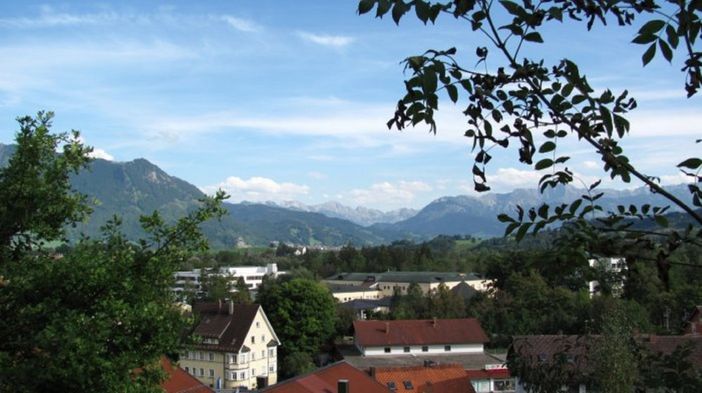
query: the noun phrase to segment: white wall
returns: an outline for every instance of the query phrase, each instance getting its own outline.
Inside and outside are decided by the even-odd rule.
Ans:
[[[426,352],[422,351],[422,345],[410,345],[410,352],[404,352],[404,346],[390,346],[390,353],[385,353],[385,346],[373,347],[367,347],[361,350],[365,356],[387,356],[412,355],[452,354],[455,353],[461,354],[470,353],[483,353],[483,344],[451,344],[451,351],[445,351],[445,345],[429,345]]]

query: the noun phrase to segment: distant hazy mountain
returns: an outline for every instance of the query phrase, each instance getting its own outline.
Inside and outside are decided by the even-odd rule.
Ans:
[[[538,207],[543,201],[552,205],[571,201],[583,194],[584,190],[571,187],[563,187],[551,190],[542,195],[536,190],[517,189],[509,193],[492,193],[477,197],[467,196],[442,197],[432,202],[412,217],[391,225],[377,224],[372,227],[379,229],[392,229],[400,233],[406,232],[420,236],[429,237],[441,234],[451,235],[462,234],[470,234],[476,236],[499,236],[503,234],[505,226],[497,221],[496,216],[501,213],[514,214],[516,205],[526,207]],[[652,194],[644,187],[631,190],[599,190],[605,193],[600,202],[603,207],[612,209],[619,205],[639,204],[667,205],[666,201],[658,195]],[[666,188],[684,201],[691,200],[685,185],[670,186]]]
[[[432,202],[418,212],[408,209],[386,212],[360,207],[352,208],[333,202],[311,206],[290,202],[281,205],[252,203],[224,204],[229,213],[221,221],[205,223],[203,230],[214,247],[231,247],[240,239],[251,245],[265,245],[273,241],[310,245],[320,244],[337,246],[352,243],[358,245],[381,244],[404,238],[425,239],[441,234],[452,235],[460,234],[484,237],[501,236],[505,226],[497,221],[496,216],[503,212],[513,213],[516,205],[527,207],[538,206],[544,201],[552,205],[570,201],[582,194],[582,190],[564,186],[541,195],[535,190],[515,190],[509,193],[482,195],[478,197],[466,196],[442,197]],[[192,210],[203,193],[195,186],[168,174],[144,158],[128,162],[114,162],[97,159],[85,170],[71,179],[74,189],[93,198],[95,211],[86,222],[71,230],[74,238],[81,232],[91,236],[98,236],[100,227],[115,214],[122,217],[124,231],[131,239],[143,236],[137,217],[159,210],[166,220],[174,220]],[[666,205],[665,200],[643,188],[627,191],[606,190],[601,202],[606,207],[613,208],[617,205],[639,204]],[[0,144],[0,166],[4,166],[14,151],[14,146]],[[685,185],[666,188],[685,201],[690,198]]]
[[[167,221],[172,221],[196,208],[197,202],[204,194],[195,186],[168,174],[144,158],[128,162],[113,162],[96,158],[89,168],[72,177],[71,181],[75,190],[89,196],[92,201],[93,213],[87,221],[70,230],[72,237],[76,238],[81,232],[93,237],[100,235],[100,229],[114,214],[122,217],[122,229],[132,239],[141,237],[143,233],[138,222],[138,217],[158,210]],[[288,209],[280,207],[249,203],[237,204],[224,203],[229,213],[219,221],[207,222],[202,229],[214,247],[231,247],[240,239],[251,245],[266,245],[273,241],[310,245],[319,244],[339,246],[351,242],[357,245],[379,244],[393,240],[397,235],[385,236],[393,232],[363,227],[346,220],[328,217],[322,214]],[[0,165],[5,165],[14,150],[14,146],[0,145]]]
[[[390,224],[407,219],[415,215],[419,211],[414,209],[405,208],[384,212],[380,210],[363,207],[361,206],[353,208],[337,202],[331,201],[315,205],[308,205],[295,201],[285,201],[274,205],[294,210],[320,213],[329,217],[344,219],[363,226],[367,226],[378,223],[386,223]]]

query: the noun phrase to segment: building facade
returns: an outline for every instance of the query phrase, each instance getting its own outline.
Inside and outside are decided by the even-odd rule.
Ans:
[[[342,273],[329,277],[324,280],[329,286],[354,286],[368,290],[375,290],[380,291],[382,297],[391,296],[397,292],[402,295],[406,295],[410,285],[414,283],[418,285],[425,295],[436,289],[442,284],[450,289],[464,282],[479,291],[484,291],[488,289],[489,281],[473,273],[439,272],[395,272],[371,273]]]
[[[249,389],[258,389],[277,383],[277,348],[280,343],[272,327],[260,305],[240,305],[214,303],[195,306],[194,310],[200,319],[193,333],[198,343],[181,355],[180,366],[203,383],[214,388],[231,389],[242,387]]]
[[[203,290],[202,284],[205,274],[212,274],[229,279],[230,286],[232,293],[239,278],[243,278],[245,285],[252,291],[256,291],[261,284],[265,276],[277,277],[285,273],[277,269],[277,264],[273,263],[265,266],[243,266],[221,267],[212,271],[207,271],[210,269],[194,269],[190,271],[179,271],[174,273],[175,281],[174,285],[172,289],[178,298],[182,298],[185,292],[191,292],[197,294],[202,294]]]

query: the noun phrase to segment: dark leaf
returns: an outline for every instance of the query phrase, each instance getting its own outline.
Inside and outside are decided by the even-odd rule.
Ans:
[[[655,55],[656,51],[656,46],[655,41],[654,43],[649,46],[649,47],[642,56],[642,61],[644,66],[645,66],[652,60]]]
[[[527,41],[541,43],[543,43],[543,40],[541,36],[538,32],[530,32],[524,36],[524,39]]]

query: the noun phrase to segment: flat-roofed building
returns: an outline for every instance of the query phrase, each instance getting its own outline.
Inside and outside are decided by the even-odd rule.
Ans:
[[[329,285],[343,285],[369,288],[378,290],[382,292],[382,296],[392,296],[396,291],[400,294],[406,294],[410,285],[414,283],[418,285],[425,294],[437,289],[442,284],[450,289],[464,282],[479,291],[487,290],[489,281],[474,273],[442,272],[408,272],[391,271],[379,273],[341,273],[328,277],[324,281]]]

